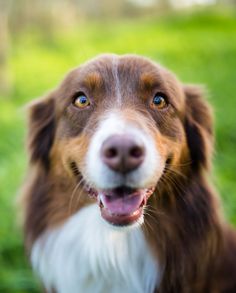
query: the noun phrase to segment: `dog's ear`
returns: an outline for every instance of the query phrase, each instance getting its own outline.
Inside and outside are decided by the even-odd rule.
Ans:
[[[194,170],[199,170],[202,168],[209,169],[211,165],[211,160],[213,149],[213,142],[214,138],[213,129],[213,118],[212,111],[210,107],[204,99],[204,88],[197,86],[185,85],[184,90],[186,98],[186,107],[185,128],[188,146],[190,153],[192,166]]]
[[[28,142],[28,146],[30,153],[30,159],[31,163],[38,162],[42,164],[44,168],[49,169],[49,155],[51,147],[53,143],[55,130],[55,107],[54,100],[52,94],[51,94],[46,97],[36,101],[32,103],[29,107],[29,123]]]

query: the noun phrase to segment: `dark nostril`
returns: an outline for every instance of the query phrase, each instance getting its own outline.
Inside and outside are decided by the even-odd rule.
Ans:
[[[104,153],[105,157],[110,158],[115,158],[118,154],[118,152],[116,148],[115,147],[112,147],[105,149]]]
[[[131,148],[129,154],[131,157],[135,158],[139,158],[143,156],[144,152],[143,148],[139,146],[135,146]]]

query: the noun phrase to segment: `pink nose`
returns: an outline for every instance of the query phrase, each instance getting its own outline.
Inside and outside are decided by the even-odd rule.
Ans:
[[[102,145],[101,152],[101,157],[104,163],[111,169],[118,172],[125,173],[132,171],[140,166],[144,159],[145,155],[145,151],[144,147],[142,143],[138,143],[132,138],[126,135],[113,135],[105,140]]]

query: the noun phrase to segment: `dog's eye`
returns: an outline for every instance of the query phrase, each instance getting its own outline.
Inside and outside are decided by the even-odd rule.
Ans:
[[[79,108],[84,108],[89,106],[90,105],[90,101],[89,98],[83,93],[82,92],[78,93],[75,97],[73,102],[74,106],[75,106]]]
[[[161,93],[157,93],[154,97],[151,103],[151,107],[155,109],[161,109],[159,110],[166,108],[168,105],[166,97],[162,94]]]

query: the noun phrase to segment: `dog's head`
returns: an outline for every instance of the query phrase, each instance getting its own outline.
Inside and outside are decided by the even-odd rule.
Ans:
[[[173,74],[150,60],[137,56],[127,55],[119,57],[114,55],[103,55],[77,68],[69,73],[59,87],[45,98],[37,102],[31,107],[29,144],[31,155],[31,162],[39,164],[47,173],[56,168],[68,174],[68,180],[77,181],[89,195],[95,199],[100,207],[102,216],[106,221],[119,226],[127,225],[142,221],[143,217],[143,210],[149,198],[161,183],[165,185],[163,178],[165,173],[178,174],[184,168],[190,172],[199,172],[209,167],[211,149],[212,133],[211,115],[208,107],[202,99],[202,94],[198,87],[182,85]]]

